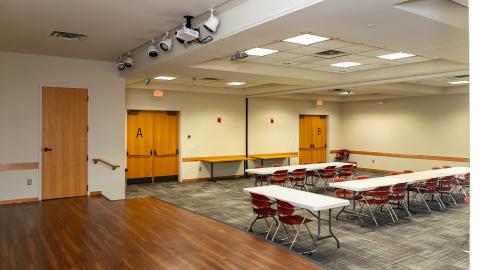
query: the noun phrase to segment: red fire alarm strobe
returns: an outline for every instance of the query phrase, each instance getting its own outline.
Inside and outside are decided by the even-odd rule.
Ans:
[[[162,89],[155,89],[153,92],[153,96],[156,97],[163,97],[164,94]]]
[[[221,117],[217,117],[217,123],[221,123],[222,122],[222,118]]]
[[[275,120],[274,122],[274,118],[270,118],[270,123],[273,124],[274,124]]]

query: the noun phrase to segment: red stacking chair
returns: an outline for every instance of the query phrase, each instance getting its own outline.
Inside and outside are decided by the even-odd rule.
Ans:
[[[400,184],[393,185],[390,190],[389,201],[389,202],[393,204],[397,204],[400,209],[401,206],[409,218],[410,219],[411,219],[411,215],[407,205],[406,206],[405,198],[407,190],[407,185],[404,183],[398,183]],[[398,222],[398,218],[394,211],[395,217]]]
[[[403,174],[403,172],[395,171],[391,171],[393,172],[389,172],[389,175],[398,175]]]
[[[284,165],[280,164],[272,164],[272,167],[281,167]]]
[[[354,200],[352,199],[358,200],[362,198],[362,196],[360,195],[356,195],[354,199],[353,194],[353,192],[342,189],[336,188],[335,191],[335,195],[338,199],[339,198],[350,200]],[[343,182],[347,180],[344,178],[335,178],[333,182]]]
[[[278,185],[285,186],[288,179],[288,170],[278,170],[273,173],[270,178],[270,184],[274,184]]]
[[[440,167],[446,169],[447,168],[451,168],[451,166],[445,165]]]
[[[271,207],[272,203],[268,197],[262,195],[251,193],[251,203],[253,212],[255,216],[253,220],[248,227],[247,231],[251,232],[253,226],[256,221],[260,219],[264,219],[269,229],[267,232],[266,239],[268,239],[271,229],[275,221],[278,226],[278,222],[275,217],[277,213],[277,210]],[[272,224],[268,224],[267,218],[272,218],[273,220]]]
[[[359,175],[361,176],[357,176],[356,175],[355,180],[363,180],[368,179],[371,177],[367,175]]]
[[[361,208],[362,213],[365,205],[366,205],[369,212],[377,228],[379,227],[377,220],[372,210],[371,206],[376,205],[377,209],[383,207],[381,206],[386,206],[388,213],[391,218],[393,223],[395,223],[395,219],[394,215],[396,215],[393,209],[389,203],[390,199],[390,186],[386,186],[384,187],[378,187],[370,191],[366,191],[362,193],[363,197],[359,202],[363,204]]]
[[[468,173],[464,175],[463,178],[458,178],[456,179],[457,185],[459,188],[459,192],[460,192],[466,197],[470,196],[469,195],[470,185],[470,173]]]
[[[353,165],[343,165],[339,170],[339,177],[344,178],[348,178],[352,176],[353,172]]]
[[[349,163],[353,165],[352,169],[353,173],[353,175],[356,175],[357,169],[357,165],[359,164],[355,161],[345,161],[345,163]]]
[[[426,207],[430,214],[431,210],[427,203],[426,199],[428,196],[432,196],[437,202],[440,208],[444,208],[444,206],[437,192],[437,188],[438,178],[431,178],[420,184],[417,184],[413,190],[415,194],[413,201],[418,197],[420,198],[420,202],[422,202]]]
[[[440,167],[432,167],[432,170],[439,170],[443,168]]]
[[[328,186],[328,183],[334,179],[336,174],[336,166],[334,165],[332,166],[328,166],[323,169],[319,170],[318,173],[319,178],[323,180],[324,184],[324,191],[326,191]]]
[[[315,248],[316,242],[310,230],[306,224],[312,222],[312,219],[307,218],[308,213],[306,211],[304,215],[295,214],[296,210],[300,210],[301,209],[296,209],[293,205],[285,201],[277,200],[277,215],[284,228],[288,236],[288,232],[284,225],[290,225],[295,231],[295,235],[292,241],[284,244],[290,244],[290,251],[293,246],[297,241],[298,236],[303,226],[305,226],[312,240],[313,245],[311,245]],[[272,241],[274,241],[280,226],[278,226],[273,236]],[[295,228],[296,225],[298,229]]]
[[[307,192],[308,190],[308,189],[306,185],[306,169],[304,168],[298,168],[300,169],[295,169],[290,175],[289,180],[293,188],[297,187],[304,188]]]
[[[405,170],[404,169],[403,174],[411,173],[414,173],[414,171],[412,170]]]
[[[265,175],[255,174],[255,186],[259,186],[257,185],[263,186],[263,184],[264,182],[268,183],[269,177],[269,175]],[[264,166],[257,166],[254,168],[267,168]]]
[[[437,193],[441,194],[439,195],[441,201],[445,208],[445,204],[442,199],[442,195],[445,194],[452,200],[455,205],[457,205],[457,203],[454,197],[453,198],[454,181],[454,177],[452,176],[446,176],[448,177],[443,177],[438,180]]]

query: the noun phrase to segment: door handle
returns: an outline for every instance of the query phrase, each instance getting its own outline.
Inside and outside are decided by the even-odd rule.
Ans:
[[[156,148],[154,151],[154,154],[156,157],[157,153]]]
[[[53,149],[46,147],[45,147],[41,149],[42,152],[46,152],[54,150]]]
[[[153,152],[154,151],[150,150],[150,156],[152,156]]]

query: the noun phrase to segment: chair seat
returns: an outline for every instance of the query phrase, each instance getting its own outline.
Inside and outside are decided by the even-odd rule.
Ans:
[[[366,202],[371,205],[385,204],[386,203],[390,200],[388,199],[367,199]]]
[[[254,213],[255,213],[260,216],[269,217],[275,216],[277,212],[277,210],[272,208],[253,208]]]
[[[405,194],[391,194],[389,198],[390,200],[395,201],[399,201],[404,199],[405,198]]]
[[[279,217],[280,221],[283,223],[290,225],[298,225],[303,223],[304,217],[299,215],[290,215],[292,216]],[[313,221],[312,220],[306,217],[304,223],[308,223]]]

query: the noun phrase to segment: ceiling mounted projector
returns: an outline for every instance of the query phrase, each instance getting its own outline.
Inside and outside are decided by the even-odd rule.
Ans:
[[[191,20],[195,17],[188,15],[184,16],[185,20],[186,18],[186,23],[184,23],[183,27],[176,31],[176,32],[175,36],[178,41],[182,43],[187,43],[196,40],[200,37],[200,34],[198,29],[193,29],[191,26]]]
[[[166,32],[163,37],[163,39],[159,44],[159,46],[162,50],[167,52],[171,50],[172,46],[173,45],[172,40],[169,36],[169,34],[170,33]]]
[[[210,16],[208,20],[204,22],[203,26],[209,31],[213,33],[215,33],[216,32],[219,25],[220,21],[214,14],[214,9],[211,9],[210,12]]]

